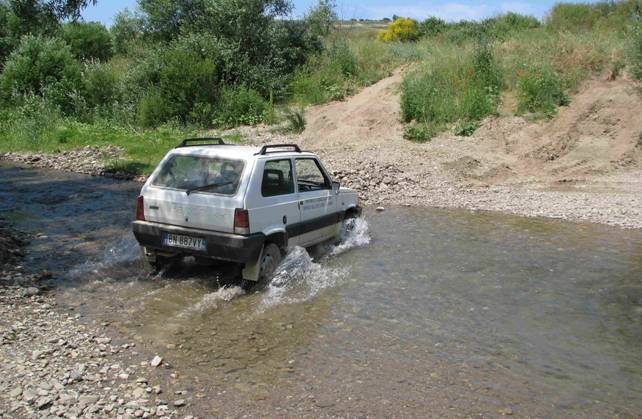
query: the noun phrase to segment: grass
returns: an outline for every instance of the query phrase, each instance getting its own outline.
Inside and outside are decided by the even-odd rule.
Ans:
[[[152,129],[136,129],[129,127],[117,126],[104,121],[87,124],[64,118],[49,120],[47,126],[31,131],[35,122],[23,119],[10,122],[5,121],[0,132],[0,152],[19,151],[41,152],[54,154],[87,146],[105,147],[111,145],[124,149],[124,156],[120,159],[108,162],[107,171],[147,175],[153,171],[157,164],[171,148],[175,147],[182,139],[202,135],[201,131],[189,128],[168,126]],[[238,134],[223,137],[225,141],[231,143],[239,143],[243,140]]]
[[[414,141],[421,140],[445,130],[450,130],[457,135],[470,136],[483,118],[497,113],[501,92],[509,92],[519,100],[512,112],[518,114],[527,114],[536,118],[550,118],[556,114],[558,107],[569,104],[570,94],[575,93],[588,78],[608,72],[611,78],[622,72],[626,62],[634,76],[638,63],[629,57],[639,57],[639,34],[630,30],[581,30],[574,32],[552,30],[548,27],[534,27],[512,32],[506,37],[492,38],[485,43],[475,39],[455,40],[448,33],[425,39],[416,44],[415,51],[420,57],[420,65],[406,75],[402,88],[402,112],[404,121],[409,123],[405,137]],[[485,68],[479,66],[485,62],[479,57],[486,47],[492,59]],[[421,125],[428,127],[422,131]]]

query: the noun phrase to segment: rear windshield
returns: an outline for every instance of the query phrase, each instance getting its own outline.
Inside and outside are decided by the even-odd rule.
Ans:
[[[201,192],[228,195],[236,194],[244,166],[243,161],[211,157],[180,155],[174,155],[164,163],[159,172],[152,181],[152,185],[162,187],[184,190],[190,190],[200,188]]]

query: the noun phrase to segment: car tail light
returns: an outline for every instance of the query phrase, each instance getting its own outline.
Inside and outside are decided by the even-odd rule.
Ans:
[[[136,216],[136,220],[141,221],[145,221],[144,206],[144,200],[143,196],[139,196],[137,199]]]
[[[249,228],[249,212],[245,209],[240,209],[235,209],[234,222],[234,232],[238,234],[249,234],[250,229]]]

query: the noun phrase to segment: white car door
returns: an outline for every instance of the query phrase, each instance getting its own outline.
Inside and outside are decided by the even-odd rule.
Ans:
[[[302,246],[310,246],[336,236],[339,230],[339,221],[337,211],[337,200],[332,188],[331,180],[325,173],[317,159],[312,157],[295,158],[295,170],[301,222],[294,231],[290,232],[290,240]]]

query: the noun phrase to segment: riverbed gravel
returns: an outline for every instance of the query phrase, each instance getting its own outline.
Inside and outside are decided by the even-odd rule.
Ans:
[[[150,354],[140,349],[135,342],[113,337],[108,323],[94,325],[86,324],[79,313],[58,306],[51,288],[52,277],[50,272],[31,273],[22,265],[20,256],[24,253],[20,243],[24,243],[20,235],[0,223],[0,229],[5,240],[0,243],[0,252],[3,262],[0,268],[0,418],[43,418],[114,417],[118,418],[189,417],[189,395],[168,383],[164,376],[173,374],[169,365],[153,367],[150,363]]]

